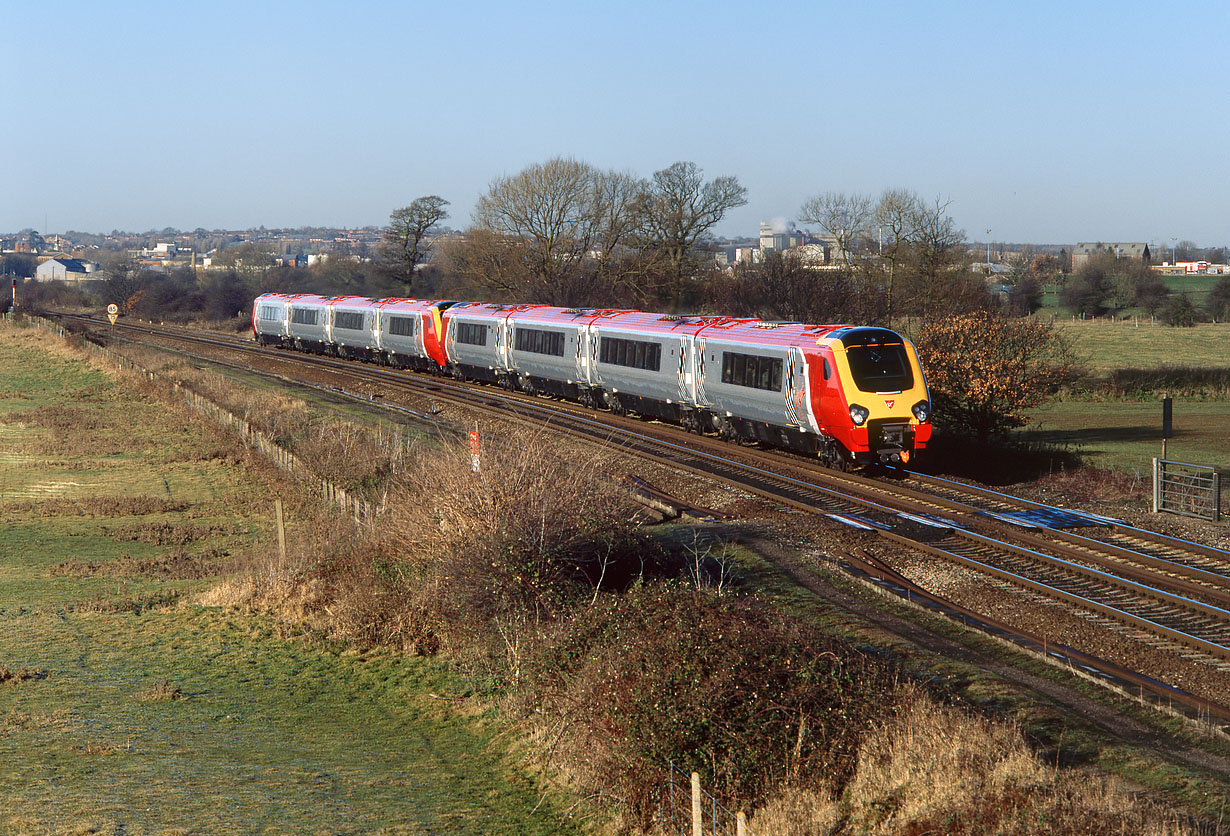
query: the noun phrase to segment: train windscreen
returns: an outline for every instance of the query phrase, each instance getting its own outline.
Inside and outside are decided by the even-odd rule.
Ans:
[[[900,343],[894,344],[872,344],[852,346],[847,347],[847,357],[854,381],[859,390],[866,392],[894,392],[907,390],[913,387],[913,375],[904,346]]]

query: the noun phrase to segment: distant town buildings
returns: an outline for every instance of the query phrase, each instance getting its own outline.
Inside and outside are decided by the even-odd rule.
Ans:
[[[35,269],[35,279],[40,282],[49,281],[82,281],[97,278],[94,274],[99,270],[99,265],[92,262],[70,257],[55,257],[46,260]]]
[[[1098,242],[1094,243],[1083,242],[1075,245],[1072,251],[1072,269],[1075,271],[1088,262],[1091,257],[1104,253],[1112,253],[1118,258],[1136,258],[1145,263],[1150,263],[1152,257],[1147,243],[1141,242],[1120,242],[1108,243]]]

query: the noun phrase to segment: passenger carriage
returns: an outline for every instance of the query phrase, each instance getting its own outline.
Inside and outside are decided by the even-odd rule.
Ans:
[[[440,371],[531,393],[551,394],[619,413],[630,412],[678,423],[692,432],[714,432],[727,439],[757,441],[816,455],[833,465],[903,462],[930,440],[930,405],[925,378],[912,345],[890,329],[845,325],[817,325],[705,316],[676,316],[633,311],[392,299],[267,294],[256,299],[253,314],[254,333],[260,342],[380,361],[401,367]]]
[[[353,359],[372,360],[381,351],[378,327],[378,302],[364,297],[351,296],[347,297],[334,297],[326,301],[326,343],[338,357]]]
[[[390,298],[376,301],[377,319],[374,348],[379,359],[395,367],[425,371],[441,371],[447,364],[442,337],[443,333],[442,312],[457,303],[449,301],[429,301]]]

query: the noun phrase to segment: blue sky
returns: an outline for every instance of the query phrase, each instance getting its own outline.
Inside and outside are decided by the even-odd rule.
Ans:
[[[970,240],[1058,243],[1092,240],[1191,240],[1203,245],[1230,244],[1230,58],[1230,13],[1224,3],[964,2],[624,2],[234,2],[198,4],[50,0],[9,5],[0,71],[10,116],[0,141],[0,232],[32,227],[44,232],[384,224],[392,210],[433,192],[451,200],[452,226],[465,227],[474,202],[493,178],[560,154],[645,176],[678,160],[694,160],[708,176],[734,174],[749,190],[749,205],[729,214],[719,232],[755,235],[759,221],[794,217],[804,199],[824,191],[878,192],[900,186],[945,201]]]

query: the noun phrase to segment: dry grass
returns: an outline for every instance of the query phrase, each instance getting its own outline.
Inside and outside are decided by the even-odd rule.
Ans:
[[[162,680],[134,694],[134,698],[144,702],[173,701],[187,699],[187,697],[179,687],[173,686],[166,680]]]
[[[1039,478],[1029,487],[1032,491],[1061,497],[1067,502],[1074,505],[1087,506],[1099,503],[1121,504],[1128,500],[1143,501],[1151,495],[1152,483],[1136,474],[1093,467],[1083,467],[1058,472]]]
[[[141,523],[136,525],[115,529],[104,527],[103,534],[121,542],[136,542],[160,546],[184,546],[195,542],[211,540],[242,534],[242,530],[234,526],[214,525],[201,526],[189,524],[158,523]]]
[[[24,666],[15,670],[10,669],[7,665],[0,665],[0,685],[13,684],[17,684],[33,680],[40,680],[46,678],[46,672],[41,669],[31,668]]]
[[[1017,729],[938,704],[918,692],[904,700],[896,716],[863,738],[856,773],[837,799],[823,790],[791,789],[758,810],[750,822],[753,832],[781,834],[864,834],[868,836],[913,836],[926,833],[963,834],[1151,834],[1177,836],[1194,832],[1184,820],[1126,789],[1118,781],[1047,766],[1039,761]]]
[[[73,499],[67,498],[52,498],[39,500],[7,501],[5,507],[9,512],[25,514],[36,514],[42,517],[85,517],[142,516],[167,513],[182,513],[190,510],[190,503],[149,496],[92,496]]]
[[[203,555],[194,555],[182,549],[176,549],[153,558],[139,559],[126,555],[116,560],[96,562],[75,560],[65,561],[52,567],[52,575],[72,577],[87,577],[106,576],[134,578],[139,577],[151,577],[180,580],[198,579],[215,576],[226,569],[224,562],[227,553],[213,550]]]

